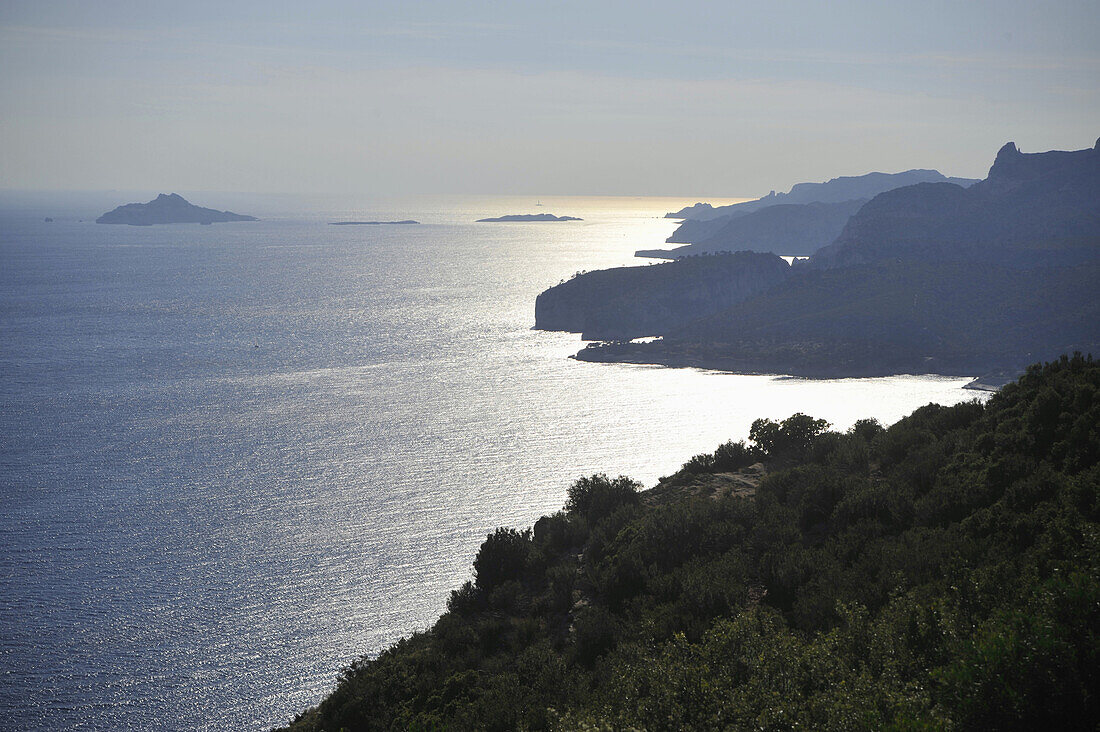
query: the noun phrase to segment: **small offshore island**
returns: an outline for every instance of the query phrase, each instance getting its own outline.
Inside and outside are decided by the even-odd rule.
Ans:
[[[157,224],[196,223],[203,225],[215,223],[247,221],[259,221],[255,217],[207,208],[195,206],[176,193],[161,194],[147,203],[133,203],[120,206],[96,219],[96,224],[123,224],[135,226],[148,226]]]
[[[413,220],[403,220],[399,221],[353,221],[331,222],[328,225],[339,226],[351,226],[374,225],[417,225],[421,222]]]
[[[557,216],[546,213],[541,214],[524,214],[508,215],[497,217],[478,219],[477,223],[488,222],[551,222],[574,221],[581,221],[584,219],[568,216]]]

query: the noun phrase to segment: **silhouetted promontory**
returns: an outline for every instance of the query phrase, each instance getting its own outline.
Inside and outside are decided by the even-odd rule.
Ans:
[[[794,185],[788,193],[777,193],[773,191],[761,198],[725,206],[715,207],[705,203],[698,203],[675,212],[666,214],[666,218],[702,221],[733,214],[741,215],[777,204],[814,203],[837,203],[859,199],[869,199],[880,193],[897,188],[924,182],[948,182],[966,186],[976,183],[975,179],[945,177],[938,170],[914,169],[896,173],[873,172],[858,176],[846,176],[834,178],[822,183],[801,183]],[[669,242],[680,240],[669,238]]]
[[[796,256],[807,256],[835,240],[851,216],[863,206],[867,198],[837,203],[779,204],[762,208],[744,215],[725,217],[702,222],[687,221],[683,226],[713,227],[714,231],[692,244],[668,250],[638,250],[635,256],[673,259],[687,255],[746,250]]]
[[[836,241],[814,255],[811,266],[835,268],[885,260],[994,262],[1026,267],[1068,265],[1100,258],[1100,140],[1094,149],[1023,154],[1010,142],[1000,149],[986,179],[968,188],[948,183],[928,183],[897,189],[875,197],[852,217]]]
[[[101,216],[95,222],[99,224],[123,224],[139,226],[147,226],[157,224],[190,223],[206,224],[245,221],[258,221],[255,217],[195,206],[177,194],[161,194],[147,203],[134,203],[123,205]]]
[[[880,375],[898,373],[980,374],[995,369],[1012,371],[1038,359],[1072,351],[1100,352],[1100,141],[1094,149],[1023,154],[1011,142],[1001,149],[986,179],[967,188],[949,182],[921,183],[881,193],[862,206],[849,220],[836,241],[792,268],[789,277],[717,312],[701,308],[692,320],[645,334],[664,336],[658,342],[594,344],[576,356],[582,360],[645,363],[828,377]],[[575,299],[591,312],[615,302],[616,312],[634,314],[637,323],[618,322],[620,329],[632,334],[656,298],[608,279],[599,294]],[[676,286],[691,291],[705,274],[687,268]]]
[[[552,222],[575,221],[581,221],[581,218],[566,216],[557,216],[546,213],[541,214],[528,214],[508,215],[497,217],[479,219],[477,222]]]
[[[687,258],[651,266],[623,267],[578,274],[571,279],[545,291],[538,296],[535,307],[536,328],[582,333],[584,339],[628,339],[661,334],[707,314],[715,313],[779,283],[790,276],[791,268],[779,256],[747,252]]]
[[[575,356],[584,361],[621,362],[709,368],[746,373],[775,373],[822,378],[881,376],[903,373],[918,374],[976,375],[1002,369],[1021,370],[1034,355],[1074,350],[1100,353],[1100,264],[1029,270],[986,263],[887,263],[831,270],[799,270],[778,286],[724,310],[663,332],[663,340],[639,344],[595,344]]]

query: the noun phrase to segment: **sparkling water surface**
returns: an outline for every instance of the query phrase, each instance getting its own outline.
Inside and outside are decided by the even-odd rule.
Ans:
[[[314,206],[309,212],[274,212],[255,223],[146,227],[96,226],[91,212],[58,215],[51,224],[24,207],[0,214],[0,727],[63,729],[264,729],[287,721],[330,691],[341,667],[433,622],[451,590],[467,579],[477,546],[496,525],[523,526],[561,507],[570,481],[593,472],[630,475],[648,485],[723,440],[744,438],[753,419],[805,412],[843,428],[868,415],[889,423],[929,401],[949,404],[972,398],[964,378],[906,377],[821,381],[573,361],[567,357],[583,345],[575,335],[532,331],[534,296],[579,270],[638,264],[634,249],[659,247],[676,223],[658,217],[691,202],[677,199],[545,198],[540,209],[528,198],[418,199]],[[584,217],[583,223],[476,224],[477,217],[542,211]],[[422,220],[421,226],[331,227],[328,220]]]

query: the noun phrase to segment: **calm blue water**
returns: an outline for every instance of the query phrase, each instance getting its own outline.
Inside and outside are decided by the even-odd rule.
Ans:
[[[745,435],[753,418],[805,411],[844,428],[863,415],[892,421],[924,403],[968,400],[961,377],[814,381],[574,362],[577,336],[532,332],[534,295],[578,270],[631,263],[633,249],[658,246],[675,224],[657,217],[690,201],[651,199],[545,199],[541,210],[525,199],[421,199],[268,215],[261,223],[142,228],[95,226],[84,212],[49,211],[58,220],[46,225],[38,211],[8,208],[0,222],[0,727],[63,729],[261,729],[283,722],[330,691],[339,668],[433,622],[450,590],[467,578],[476,547],[493,526],[526,525],[561,506],[570,480],[595,471],[628,474],[650,485],[696,453]],[[474,224],[481,216],[540,211],[585,217],[577,224]],[[421,219],[420,227],[329,227],[324,221],[348,219]]]

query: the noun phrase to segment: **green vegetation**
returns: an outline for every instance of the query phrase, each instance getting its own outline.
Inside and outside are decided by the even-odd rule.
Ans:
[[[729,443],[710,456],[697,456],[654,490],[640,493],[632,480],[598,475],[576,481],[563,511],[539,520],[530,532],[500,528],[489,536],[475,559],[475,580],[455,591],[436,625],[344,670],[334,694],[294,722],[292,729],[1007,729],[1096,729],[1100,716],[1100,363],[1080,355],[1035,367],[983,404],[927,405],[888,429],[866,419],[842,434],[805,415],[753,424],[752,445]],[[759,470],[760,460],[768,471],[751,497],[697,489]]]

